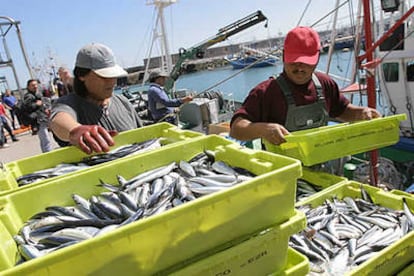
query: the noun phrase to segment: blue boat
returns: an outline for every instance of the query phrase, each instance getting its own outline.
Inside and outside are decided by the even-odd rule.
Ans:
[[[274,66],[276,64],[277,60],[276,58],[272,57],[263,57],[255,55],[246,55],[246,56],[234,58],[232,59],[226,58],[226,59],[233,67],[233,69],[242,69],[249,66],[249,67],[254,68],[270,66]]]
[[[355,37],[353,36],[348,36],[344,37],[336,38],[333,46],[334,50],[338,50],[353,49],[354,47],[355,41]],[[322,53],[326,53],[330,50],[329,49],[331,43],[328,39],[322,46]]]

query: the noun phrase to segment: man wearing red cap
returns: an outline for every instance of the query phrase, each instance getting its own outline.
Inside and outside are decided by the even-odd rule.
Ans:
[[[274,144],[280,144],[285,142],[284,136],[294,131],[318,127],[327,124],[329,118],[334,118],[340,121],[357,121],[381,117],[380,113],[372,108],[353,105],[340,93],[336,82],[327,75],[315,71],[319,59],[320,49],[320,42],[318,33],[309,27],[296,27],[289,32],[285,38],[283,58],[284,66],[283,73],[276,77],[272,77],[260,83],[252,89],[242,105],[234,114],[231,123],[230,136],[243,141],[247,141],[259,138],[263,138]]]

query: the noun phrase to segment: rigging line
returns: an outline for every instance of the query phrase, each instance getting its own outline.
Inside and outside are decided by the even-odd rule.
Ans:
[[[354,53],[357,48],[355,44],[359,41],[356,38],[355,29],[356,31],[355,24],[355,19],[354,21],[355,16],[352,1],[347,1],[349,2],[348,6],[349,10],[351,30],[351,35],[353,36],[354,44]],[[347,65],[344,76],[348,76],[350,69],[352,61],[352,59],[349,59]],[[340,56],[336,55],[338,61],[339,58],[339,57]],[[339,62],[338,63],[339,65]]]
[[[302,13],[302,14],[296,26],[300,26],[302,20],[307,10],[308,9],[311,2],[311,0],[309,0],[303,12]]]
[[[174,32],[174,24],[173,24],[175,20],[173,11],[173,6],[171,6],[170,9],[170,28],[171,34],[168,36],[170,37],[172,41],[169,44],[171,45],[167,45],[170,47],[175,44],[174,37],[175,37]]]
[[[136,54],[133,60],[135,60],[137,63],[142,62],[138,60],[139,56],[141,55],[143,51],[142,49],[144,49],[147,51],[149,50],[147,46],[145,44],[149,42],[147,41],[152,41],[152,26],[153,24],[148,24],[144,34],[142,37],[145,39],[141,39],[141,41],[140,45],[137,50]],[[153,10],[153,12],[151,22],[152,23],[154,22],[154,16],[155,14]],[[144,58],[146,58],[148,54],[148,52],[145,52],[144,55],[145,55]]]
[[[356,36],[355,35],[355,16],[353,6],[353,2],[351,1],[349,1],[349,6],[348,4],[350,18],[350,22],[352,35]]]
[[[333,13],[338,9],[340,8],[348,2],[350,1],[348,0],[345,1],[336,8],[335,8],[327,14],[318,20],[314,23],[309,26],[312,27],[312,28],[318,24],[326,18]]]

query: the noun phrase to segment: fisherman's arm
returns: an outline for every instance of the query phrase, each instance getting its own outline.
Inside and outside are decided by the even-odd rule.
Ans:
[[[53,133],[60,139],[67,142],[69,141],[69,135],[70,131],[76,127],[80,126],[81,124],[76,121],[71,115],[65,112],[59,112],[51,119],[50,123],[50,127]]]
[[[364,106],[357,106],[349,103],[343,113],[339,116],[336,118],[341,121],[346,122],[350,122],[364,120],[368,120],[376,118],[383,117],[382,116],[376,109]]]
[[[157,92],[153,94],[156,101],[162,104],[167,107],[178,107],[185,102],[192,100],[192,98],[193,97],[189,96],[179,99],[170,99],[166,93],[162,90],[158,88],[153,90]]]
[[[89,155],[93,152],[108,152],[111,146],[115,144],[111,136],[115,136],[118,132],[114,131],[106,131],[103,127],[96,125],[83,125],[77,122],[70,114],[63,112],[59,112],[50,120],[50,127],[55,135],[60,139],[76,146]]]

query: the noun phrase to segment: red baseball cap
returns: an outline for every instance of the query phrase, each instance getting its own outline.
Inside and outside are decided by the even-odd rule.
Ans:
[[[288,32],[284,42],[284,62],[289,63],[299,62],[311,65],[316,65],[318,61],[320,49],[320,41],[318,33],[310,27],[305,27],[301,26],[295,28]]]

